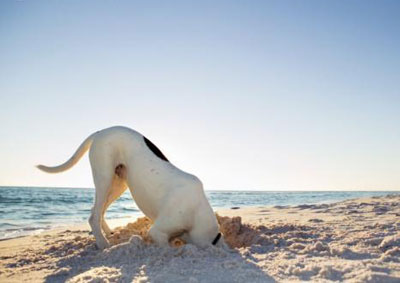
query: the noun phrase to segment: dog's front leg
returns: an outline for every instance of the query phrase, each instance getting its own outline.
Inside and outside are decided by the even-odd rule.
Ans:
[[[148,233],[151,238],[157,245],[162,246],[168,246],[169,244],[169,238],[168,234],[165,233],[160,230],[155,223],[150,229]]]

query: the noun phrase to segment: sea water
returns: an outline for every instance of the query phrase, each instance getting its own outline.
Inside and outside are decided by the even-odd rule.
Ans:
[[[30,187],[0,187],[0,240],[30,234],[57,227],[80,223],[88,220],[93,202],[95,192],[93,188],[52,188]],[[206,191],[207,198],[214,209],[235,207],[256,206],[295,205],[338,201],[362,197],[381,196],[391,194],[400,194],[400,192],[374,191],[281,191],[246,191]],[[106,219],[113,219],[135,217],[143,215],[137,207],[130,194],[128,189],[120,198],[111,205],[106,214]]]

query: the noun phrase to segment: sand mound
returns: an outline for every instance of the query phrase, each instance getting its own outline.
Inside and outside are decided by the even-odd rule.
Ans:
[[[255,226],[246,224],[242,224],[241,217],[237,216],[235,217],[226,217],[220,216],[216,214],[218,222],[220,226],[220,230],[224,236],[225,241],[230,247],[234,248],[238,248],[250,246],[256,242],[259,237],[260,233],[259,229]]]
[[[113,234],[108,237],[109,242],[113,245],[119,244],[127,241],[134,235],[140,236],[146,243],[150,243],[152,241],[151,240],[148,236],[148,231],[150,228],[152,224],[152,222],[149,218],[145,217],[139,217],[135,222],[127,224],[126,226],[121,227],[117,227],[117,228],[113,230]]]
[[[126,226],[116,228],[111,235],[107,237],[110,243],[113,245],[119,244],[127,241],[133,236],[140,236],[146,244],[152,243],[152,239],[148,236],[148,232],[153,222],[149,218],[145,217],[139,217],[135,222],[127,224]],[[177,247],[186,243],[180,238],[172,238],[170,241],[171,246]]]
[[[248,247],[260,240],[260,235],[264,232],[259,227],[247,224],[242,224],[241,217],[223,217],[216,214],[218,222],[220,226],[220,230],[224,236],[225,242],[232,248]],[[128,241],[133,236],[140,236],[146,244],[152,242],[148,234],[148,232],[153,222],[148,217],[141,217],[134,222],[122,227],[117,227],[113,232],[113,234],[107,237],[111,244],[114,245]],[[173,238],[170,242],[171,246],[177,247],[186,243],[180,238]],[[261,228],[265,228],[263,225]]]
[[[242,224],[241,217],[223,217],[216,214],[218,222],[220,226],[220,230],[224,236],[226,243],[233,248],[237,248],[250,246],[258,240],[262,231],[256,226],[246,224]],[[148,232],[153,222],[148,217],[141,217],[134,222],[122,227],[118,227],[114,229],[113,234],[107,237],[112,245],[116,245],[128,241],[133,236],[140,236],[146,244],[152,242],[148,234]],[[170,242],[171,246],[177,247],[186,243],[181,238],[173,238]]]

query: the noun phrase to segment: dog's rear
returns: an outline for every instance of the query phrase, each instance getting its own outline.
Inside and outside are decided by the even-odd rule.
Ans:
[[[91,164],[94,183],[96,191],[95,201],[89,221],[93,233],[96,239],[96,243],[99,248],[104,248],[108,246],[108,242],[102,233],[110,234],[111,230],[104,219],[104,215],[108,207],[126,190],[127,186],[126,180],[127,176],[126,164],[116,159],[115,152],[119,150],[118,145],[110,146],[110,136],[115,141],[122,143],[126,142],[126,134],[141,135],[130,129],[123,127],[112,127],[95,133],[89,136],[79,147],[70,159],[58,166],[51,167],[38,164],[37,168],[48,173],[59,173],[67,170],[73,167],[89,149],[89,159]]]

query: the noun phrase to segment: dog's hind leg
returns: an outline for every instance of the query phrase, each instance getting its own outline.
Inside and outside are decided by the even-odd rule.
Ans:
[[[89,223],[92,229],[93,234],[96,240],[96,244],[98,248],[103,249],[109,246],[109,243],[105,237],[102,232],[103,212],[107,202],[107,197],[109,194],[109,192],[112,188],[113,170],[107,167],[105,162],[98,162],[97,159],[95,164],[91,159],[93,177],[96,191],[95,196],[95,200],[94,205],[92,209],[92,213],[89,219]]]
[[[108,236],[109,236],[113,234],[113,233],[104,218],[104,217],[103,215],[102,228],[103,230],[107,237]]]
[[[107,199],[102,215],[102,225],[103,231],[107,234],[105,235],[109,235],[112,233],[111,230],[105,220],[104,214],[105,216],[106,211],[111,204],[122,195],[123,192],[127,189],[127,185],[125,179],[120,178],[118,175],[114,175],[112,183],[112,187],[108,192]]]

